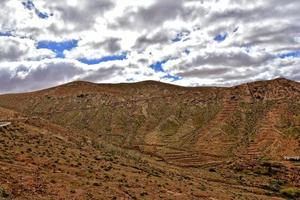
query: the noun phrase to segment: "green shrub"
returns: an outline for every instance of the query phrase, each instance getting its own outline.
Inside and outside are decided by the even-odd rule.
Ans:
[[[279,192],[282,185],[285,184],[285,180],[283,180],[277,179],[279,180],[274,180],[270,181],[270,182],[269,184],[264,186],[265,189],[275,192]]]
[[[4,198],[5,199],[10,197],[8,196],[10,196],[8,192],[7,192],[2,188],[0,186],[0,199]]]
[[[280,190],[280,194],[281,194],[286,197],[295,199],[296,198],[300,197],[300,190],[297,188],[285,188]]]

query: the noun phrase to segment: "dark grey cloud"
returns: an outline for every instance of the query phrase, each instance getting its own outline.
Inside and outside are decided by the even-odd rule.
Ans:
[[[0,38],[0,62],[3,61],[16,61],[20,60],[23,56],[27,54],[29,50],[29,48],[20,48],[20,42],[19,42],[16,40],[5,37],[7,38]]]
[[[103,81],[107,80],[116,76],[123,76],[126,72],[125,68],[114,64],[110,66],[104,67],[95,67],[95,69],[87,69],[78,62],[65,61],[61,59],[57,60],[49,60],[36,66],[37,63],[33,62],[18,65],[12,68],[10,66],[0,65],[0,93],[13,92],[20,92],[36,90],[46,88],[67,82],[77,80],[82,80],[96,82]]]
[[[52,24],[49,28],[49,30],[55,33],[62,33],[66,31],[70,32],[71,31],[88,29],[93,27],[97,18],[114,7],[114,2],[110,0],[106,0],[84,1],[80,1],[80,5],[72,6],[68,5],[65,1],[57,0],[47,2],[49,9],[53,11],[54,15],[60,15],[63,22],[67,25],[74,25],[74,28],[68,30],[65,25],[63,29],[56,24]]]
[[[290,73],[288,77],[287,75],[288,78],[292,80],[299,81],[300,83],[300,71],[299,70],[295,70],[295,72],[294,73]]]
[[[0,66],[0,93],[7,92],[17,92],[34,90],[56,85],[57,83],[62,82],[66,80],[70,80],[72,78],[76,75],[79,75],[85,72],[84,70],[77,67],[73,64],[65,62],[59,63],[47,63],[47,65],[43,66],[42,65],[36,68],[29,67],[28,65],[21,65],[13,69],[9,69],[9,66],[5,68]],[[25,77],[21,74],[26,74]]]
[[[300,7],[300,2],[296,0],[281,1],[277,0],[270,0],[262,2],[257,6],[253,6],[259,2],[254,1],[252,2],[246,1],[232,0],[231,3],[239,4],[239,6],[210,13],[204,23],[204,26],[215,26],[213,34],[229,28],[229,27],[242,25],[249,28],[242,30],[244,31],[239,33],[245,35],[243,44],[248,45],[275,44],[273,43],[290,45],[295,44],[294,38],[296,33],[298,35],[300,28],[300,22],[299,24],[300,17],[299,13]],[[220,23],[227,21],[228,27],[221,27],[216,24]]]
[[[91,43],[92,48],[96,49],[100,49],[100,48],[104,49],[108,52],[112,54],[114,54],[120,51],[121,50],[120,41],[122,39],[118,38],[109,38],[104,41],[99,43],[95,42],[96,43]]]
[[[248,35],[243,38],[243,45],[249,46],[264,45],[268,44],[269,45],[274,47],[275,48],[277,44],[280,47],[276,50],[281,51],[295,49],[299,48],[299,43],[295,42],[295,38],[300,30],[300,23],[298,24],[292,24],[294,25],[287,24],[279,26],[264,26],[255,28],[251,30],[251,34],[246,34]],[[282,46],[286,46],[284,47],[282,49]]]
[[[170,42],[170,36],[166,33],[168,32],[161,31],[151,36],[147,35],[143,35],[138,38],[137,39],[134,48],[138,49],[139,50],[144,49],[151,45],[160,44],[158,45],[163,45],[169,42]]]
[[[249,80],[257,78],[261,78],[259,77],[264,73],[268,74],[269,75],[271,73],[265,73],[271,71],[273,70],[268,67],[261,66],[258,66],[254,67],[248,67],[242,74],[240,71],[236,71],[233,69],[227,73],[226,73],[218,77],[219,81],[217,82],[222,83],[234,82],[241,83],[246,81],[244,80]]]
[[[203,78],[216,78],[216,75],[222,76],[223,75],[231,69],[223,67],[213,68],[209,68],[205,67],[201,69],[195,69],[189,70],[182,72],[178,73],[177,75],[181,76],[179,77],[184,77]]]
[[[113,65],[108,68],[101,68],[97,70],[92,72],[91,74],[86,75],[80,79],[84,80],[94,82],[104,81],[109,79],[115,76],[122,76],[123,74],[124,68],[116,65]]]
[[[0,3],[1,6],[3,6],[10,0],[1,0]]]
[[[109,53],[114,54],[119,51],[121,50],[120,41],[120,39],[118,38],[113,38],[106,40],[104,43],[104,47]]]
[[[277,71],[278,74],[288,78],[292,80],[299,81],[300,83],[300,60],[299,58],[297,59],[290,62],[289,61],[289,65],[284,65],[280,66],[280,67]]]
[[[178,17],[183,17],[187,15],[186,11],[184,8],[184,0],[165,0],[161,1],[157,0],[151,6],[146,8],[142,7],[137,10],[128,10],[124,16],[118,18],[117,22],[111,26],[116,28],[120,27],[128,29],[141,29],[159,27],[165,22],[169,20],[173,20]]]
[[[274,57],[270,54],[266,54],[261,56],[256,57],[241,50],[240,52],[213,52],[202,55],[197,56],[189,62],[186,62],[180,63],[180,69],[185,69],[202,66],[207,65],[216,67],[219,66],[224,66],[229,68],[255,66],[260,65],[266,63]]]
[[[215,69],[204,68],[200,69],[196,69],[192,71],[188,71],[183,73],[178,73],[184,78],[191,78],[208,79],[213,80],[214,84],[210,84],[210,85],[221,86],[231,86],[241,84],[251,80],[251,81],[258,80],[270,79],[270,76],[274,78],[278,76],[282,76],[284,74],[278,73],[269,73],[273,70],[269,67],[259,66],[255,67],[250,67],[244,68],[244,71],[242,72],[234,68],[221,68],[216,67]]]
[[[38,60],[53,57],[54,53],[50,51],[37,49],[35,47],[34,41],[29,39],[24,39],[13,36],[8,36],[10,37],[3,36],[5,37],[0,37],[0,65],[2,61],[3,62],[12,62],[30,60]]]
[[[167,20],[173,19],[175,18],[183,12],[183,0],[166,0],[162,1],[158,0],[157,2],[148,8],[141,8],[136,14],[138,20],[141,20],[142,23],[154,24],[155,25],[160,25]]]
[[[212,13],[208,16],[207,23],[214,23],[231,20],[235,22],[248,23],[268,20],[273,19],[278,19],[276,20],[284,19],[288,17],[299,18],[299,12],[300,5],[299,1],[295,0],[289,0],[284,2],[277,0],[272,0],[264,1],[261,5],[257,6],[251,6],[260,2],[252,1],[254,2],[245,1],[240,1],[232,0],[232,2],[236,2],[240,6],[227,9]]]

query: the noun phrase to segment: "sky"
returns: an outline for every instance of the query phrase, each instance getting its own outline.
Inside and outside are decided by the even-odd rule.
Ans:
[[[300,0],[294,0],[143,0],[83,0],[0,0],[0,93],[23,92],[41,89],[73,81],[80,80],[102,83],[136,82],[146,80],[155,80],[185,86],[230,86],[258,80],[269,80],[279,77],[283,77],[300,82]]]

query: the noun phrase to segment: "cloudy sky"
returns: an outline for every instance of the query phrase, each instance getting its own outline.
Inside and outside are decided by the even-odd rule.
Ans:
[[[135,82],[145,80],[157,80],[185,86],[197,86],[210,85],[229,86],[251,81],[272,79],[278,77],[285,77],[300,82],[300,0],[294,0],[143,0],[47,0],[0,0],[0,93],[29,91],[48,87],[76,80],[84,80],[102,83]]]

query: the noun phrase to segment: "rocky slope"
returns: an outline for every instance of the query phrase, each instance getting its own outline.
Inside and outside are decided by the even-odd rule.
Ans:
[[[150,81],[132,84],[97,84],[85,82],[75,82],[41,91],[23,94],[0,95],[0,121],[11,121],[12,125],[0,131],[0,139],[9,146],[1,149],[3,154],[9,156],[10,160],[1,157],[0,161],[14,178],[19,172],[21,177],[27,177],[27,172],[20,167],[23,162],[30,162],[29,170],[43,172],[42,180],[58,172],[71,177],[62,180],[53,177],[55,183],[45,182],[48,186],[52,185],[60,188],[59,184],[69,188],[70,194],[63,190],[60,196],[82,199],[89,199],[83,185],[78,185],[78,178],[85,177],[84,181],[97,185],[97,173],[102,177],[106,172],[99,163],[104,163],[112,167],[111,175],[114,179],[107,184],[100,184],[97,194],[92,188],[91,194],[98,200],[102,194],[104,199],[125,197],[131,199],[155,199],[160,197],[164,199],[203,199],[207,198],[228,199],[238,196],[246,198],[270,199],[270,195],[279,197],[290,196],[283,190],[300,187],[300,167],[294,162],[284,160],[285,156],[294,157],[300,155],[300,84],[286,79],[277,79],[273,80],[251,83],[229,88],[187,88]],[[15,191],[14,185],[0,181],[10,193],[22,199],[27,192],[37,198],[49,198],[53,192],[46,189],[45,193],[30,193],[32,189]],[[161,193],[154,194],[153,189],[161,188],[160,181],[170,186]],[[116,180],[122,178],[129,182],[126,190]],[[114,152],[118,162],[106,157],[107,152]],[[19,161],[20,152],[31,158]],[[137,177],[133,172],[136,167],[143,168]],[[152,171],[155,175],[148,183],[144,182]],[[54,167],[44,168],[44,159]],[[142,178],[143,184],[137,184],[134,179]],[[72,156],[59,154],[69,152],[73,152]],[[80,172],[81,169],[88,171],[83,176]],[[15,170],[8,170],[10,165],[15,166]],[[72,188],[70,179],[74,180],[74,190]],[[137,160],[145,160],[146,164],[137,162]],[[224,192],[224,188],[228,189],[232,192]],[[100,160],[95,159],[99,153]],[[103,182],[105,177],[98,179]],[[6,180],[10,179],[2,174]],[[18,145],[25,149],[20,150]]]

